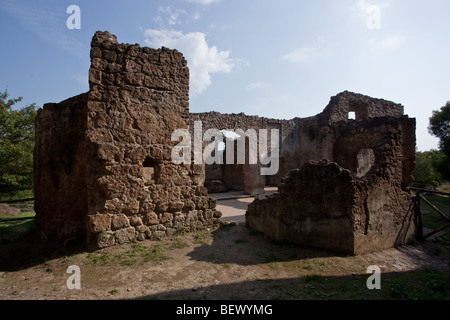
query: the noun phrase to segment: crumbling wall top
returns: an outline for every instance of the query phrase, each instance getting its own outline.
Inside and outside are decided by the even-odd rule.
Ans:
[[[96,45],[109,42],[109,43],[113,44],[117,44],[117,37],[107,31],[97,31],[94,35],[92,39],[91,45]]]
[[[382,99],[374,98],[364,95],[347,91],[345,91],[335,96],[331,97],[329,104],[320,115],[321,120],[328,123],[332,123],[341,121],[345,121],[349,119],[349,113],[354,113],[355,119],[357,121],[370,118],[383,117],[402,117],[404,114],[404,109],[403,105]]]

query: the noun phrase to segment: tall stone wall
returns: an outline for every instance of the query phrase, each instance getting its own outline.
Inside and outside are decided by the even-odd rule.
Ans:
[[[71,237],[86,236],[88,242],[100,247],[147,238],[159,239],[180,229],[197,230],[220,222],[221,213],[215,210],[216,202],[207,196],[207,192],[199,178],[201,168],[194,165],[175,165],[171,159],[171,152],[175,142],[171,141],[172,132],[177,129],[187,129],[189,124],[189,72],[186,61],[180,52],[164,48],[160,49],[142,48],[138,45],[118,44],[115,36],[107,32],[96,32],[91,43],[91,67],[89,71],[89,93],[58,104],[47,104],[38,114],[36,122],[37,127],[35,196],[36,200],[36,219],[39,233],[46,238],[66,239]]]
[[[84,133],[86,132],[87,118],[87,94],[83,94],[56,104],[52,103],[44,105],[43,109],[38,110],[35,129],[34,172],[36,224],[38,231],[44,239],[52,238],[66,239],[85,234],[88,208],[87,207],[87,196],[85,180],[88,166]]]

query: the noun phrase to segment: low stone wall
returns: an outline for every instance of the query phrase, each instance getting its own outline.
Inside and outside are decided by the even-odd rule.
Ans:
[[[411,172],[404,169],[405,165],[410,171],[411,166],[408,162],[415,160],[408,157],[410,150],[414,145],[415,120],[406,117],[390,118],[385,117],[347,123],[339,122],[332,126],[333,136],[333,160],[311,161],[292,171],[279,187],[278,193],[268,197],[261,197],[250,204],[246,213],[246,222],[249,227],[277,240],[287,241],[334,251],[352,254],[358,254],[381,250],[405,243],[417,235],[420,230],[419,213],[414,211],[413,198],[405,187],[412,182]]]

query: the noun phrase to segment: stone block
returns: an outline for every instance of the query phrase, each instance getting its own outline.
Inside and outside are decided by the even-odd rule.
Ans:
[[[118,214],[120,215],[113,215],[112,218],[111,224],[111,228],[113,231],[124,228],[130,227],[130,223],[129,220],[126,215],[122,214]]]
[[[156,225],[160,222],[159,221],[157,214],[154,212],[149,212],[145,214],[144,215],[143,223],[146,225],[153,226],[151,225]]]
[[[122,244],[132,242],[136,240],[136,231],[134,227],[128,227],[130,228],[126,228],[118,230],[115,231],[114,234],[116,241],[118,244]]]
[[[89,215],[87,221],[88,231],[95,234],[100,232],[103,231],[109,230],[111,226],[111,222],[112,220],[111,215],[107,214],[95,214],[93,215]]]

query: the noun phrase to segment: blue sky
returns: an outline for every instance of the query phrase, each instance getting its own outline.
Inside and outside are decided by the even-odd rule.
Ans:
[[[0,91],[7,89],[11,97],[23,97],[22,106],[35,102],[40,106],[48,102],[58,102],[75,95],[88,91],[89,47],[92,36],[98,30],[107,30],[116,35],[121,43],[138,43],[142,46],[158,47],[163,46],[180,50],[187,59],[191,74],[190,112],[218,111],[225,113],[240,113],[283,119],[312,116],[322,111],[331,97],[342,91],[347,90],[404,104],[406,114],[417,119],[417,147],[421,151],[437,148],[438,140],[427,132],[428,118],[450,99],[450,1],[446,0],[225,0],[140,0],[118,1],[51,0],[41,1],[2,0],[0,7],[1,52],[0,69]],[[81,11],[80,29],[68,29],[66,22],[72,14],[66,12],[69,5],[77,5]]]

